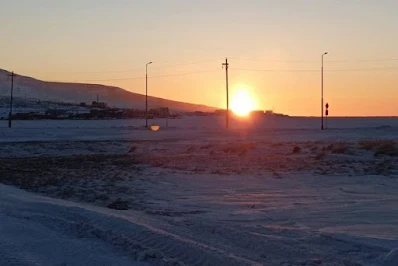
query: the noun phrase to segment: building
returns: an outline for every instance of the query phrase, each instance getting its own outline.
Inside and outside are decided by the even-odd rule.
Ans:
[[[107,103],[103,102],[101,102],[93,101],[91,107],[94,108],[100,108],[104,109],[108,108],[108,107]]]
[[[48,109],[45,113],[46,118],[51,119],[64,119],[69,117],[69,112],[68,114],[67,110],[59,109]]]
[[[267,110],[265,113],[265,116],[270,117],[290,117],[287,115],[283,114],[275,113],[271,110]]]
[[[152,117],[162,118],[166,118],[170,116],[170,112],[168,107],[159,107],[161,108],[157,108],[151,109],[149,110],[148,115]]]
[[[214,115],[216,115],[221,116],[221,115],[225,116],[227,112],[226,109],[220,109],[215,111],[214,110]],[[229,113],[232,114],[232,112],[233,111],[229,110]]]
[[[260,117],[264,116],[264,111],[260,110],[254,110],[250,112],[250,116],[253,117]]]

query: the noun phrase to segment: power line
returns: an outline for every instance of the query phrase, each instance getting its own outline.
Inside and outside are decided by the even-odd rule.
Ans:
[[[247,61],[260,62],[271,62],[290,63],[319,63],[319,61],[317,60],[274,60],[258,59],[246,58],[236,57],[232,57],[231,59]],[[350,62],[379,62],[398,61],[398,58],[386,58],[382,59],[362,59],[342,60],[325,60],[325,62],[331,63]]]
[[[106,79],[86,80],[75,80],[75,82],[90,82],[107,81],[113,81],[130,80],[134,80],[145,79],[145,77],[126,77],[128,78],[124,78]],[[215,70],[205,70],[203,71],[187,72],[183,73],[166,75],[151,76],[150,78],[152,79],[155,78],[161,78],[177,76],[182,76],[187,75],[201,73],[212,72]]]
[[[279,69],[253,69],[237,68],[233,68],[233,70],[246,71],[266,72],[319,72],[319,70],[303,70],[287,69],[283,70]]]
[[[193,65],[201,64],[201,63],[217,61],[220,59],[218,58],[214,59],[212,59],[197,61],[198,62],[185,63],[173,65],[168,65],[156,67],[153,68],[155,69],[159,69],[170,68],[182,66]]]
[[[260,69],[238,68],[232,68],[232,70],[243,71],[261,72],[280,73],[317,73],[321,70],[317,69]],[[398,67],[374,67],[374,68],[340,69],[330,69],[324,71],[326,72],[355,72],[378,71],[394,71],[398,70]],[[117,78],[101,79],[91,79],[77,80],[69,81],[70,82],[78,83],[81,82],[99,82],[114,81],[137,80],[141,80],[145,79],[145,76],[138,76],[136,77]],[[155,78],[164,78],[177,76],[181,76],[195,74],[212,72],[217,70],[205,70],[201,71],[197,71],[181,73],[174,74],[164,75],[151,76],[151,79]],[[48,82],[68,82],[68,81],[47,81]]]
[[[83,74],[94,74],[117,73],[125,73],[137,71],[142,71],[142,68],[134,68],[136,69],[122,70],[115,70],[93,71],[70,71],[72,72],[64,71],[50,71],[46,73],[60,73]],[[247,58],[237,57],[233,57],[229,59],[259,62],[269,62],[292,63],[319,63],[315,60],[267,60]],[[398,58],[381,58],[377,59],[365,59],[343,60],[335,60],[325,61],[328,63],[359,62],[393,62],[398,61]],[[302,70],[298,69],[288,69],[284,70],[272,69],[250,69],[243,68],[239,69],[234,70],[251,71],[274,72],[318,72],[318,69],[306,69]],[[196,65],[203,63],[219,60],[219,58],[213,58],[215,59],[210,59],[193,62],[169,65],[162,65],[157,67],[153,67],[153,69],[163,69],[179,67],[181,66]],[[396,67],[374,67],[376,68],[362,69],[345,69],[325,70],[328,72],[361,71],[384,70],[395,70]],[[81,81],[101,81],[124,80],[128,80],[141,79],[144,77],[129,77],[127,78],[113,78],[107,79],[85,80]],[[165,75],[163,76],[155,76],[152,78],[159,77],[163,77],[174,76],[172,75]]]
[[[193,62],[177,64],[169,65],[162,65],[155,67],[150,67],[153,69],[162,69],[178,67],[182,66],[195,65],[207,62],[210,62],[215,61],[220,59],[218,58],[216,59],[212,59],[204,60]],[[141,68],[135,68],[137,69],[126,70],[108,71],[103,71],[85,72],[68,72],[71,73],[112,73],[123,73],[135,71],[140,71],[143,69]]]
[[[91,71],[83,72],[85,71],[68,72],[51,72],[54,73],[63,73],[80,74],[96,74],[113,73],[124,73],[138,71],[142,71],[142,68],[137,68],[128,70],[123,70],[105,71]]]
[[[240,60],[246,61],[261,62],[278,62],[295,63],[312,63],[317,62],[319,61],[311,60],[264,60],[260,59],[242,58],[236,58],[233,57],[229,59]]]
[[[325,61],[329,63],[345,62],[381,62],[394,61],[398,61],[398,58],[392,58],[388,59],[361,59],[345,60],[331,60]]]
[[[278,72],[307,73],[314,73],[319,72],[319,69],[262,69],[240,68],[233,68],[232,70],[244,71],[265,72]],[[350,72],[373,71],[394,71],[398,69],[398,67],[393,66],[389,67],[375,67],[369,68],[335,69],[328,69],[324,71],[328,72]],[[99,79],[95,79],[75,80],[72,82],[95,82],[114,81],[133,80],[137,80],[144,79],[144,76],[137,76],[135,77],[117,78]],[[346,60],[341,60],[327,61],[328,63],[333,62],[375,62],[398,61],[398,58],[386,58],[382,59],[368,59]],[[165,65],[153,68],[157,69],[161,69],[172,68],[181,66],[196,65],[207,62],[211,62],[219,59],[208,59],[199,61],[179,64],[169,65]],[[307,63],[318,62],[316,61],[306,61],[302,60],[294,61],[272,60],[267,60],[244,58],[235,58],[237,57],[231,59],[254,61],[263,62],[288,62]],[[164,78],[176,76],[180,76],[193,74],[210,72],[213,70],[206,70],[204,71],[198,71],[188,72],[176,74],[164,75],[153,76],[150,78]],[[143,70],[140,68],[135,69],[127,70],[98,71],[84,72],[63,72],[66,73],[111,73],[121,73],[139,70]],[[57,81],[51,81],[54,82],[59,82]]]
[[[370,71],[383,71],[398,70],[398,67],[376,67],[372,68],[367,68],[349,69],[336,69],[326,70],[324,71],[331,72],[353,72]]]
[[[316,73],[321,70],[315,69],[254,69],[238,68],[234,68],[231,70],[246,71],[261,72],[292,73]],[[325,70],[325,72],[350,72],[373,71],[391,71],[398,70],[398,67],[376,67],[374,68],[370,68],[348,69],[333,69]],[[134,80],[138,80],[145,79],[145,76],[141,76],[137,77],[115,78],[105,79],[83,80],[75,80],[72,82],[94,82],[115,81]],[[163,78],[188,75],[202,73],[206,73],[216,71],[214,70],[205,70],[201,71],[198,71],[181,73],[175,74],[163,75],[151,76],[151,79],[156,78]],[[56,80],[51,82],[57,82]]]
[[[69,74],[93,74],[112,73],[124,73],[136,71],[141,70],[142,72],[142,68],[135,68],[137,69],[123,70],[118,70],[100,71],[44,71],[36,70],[36,69],[33,71],[37,71],[43,73],[47,73],[58,74],[62,73]]]
[[[68,74],[66,73],[75,74],[95,74],[116,73],[125,73],[139,71],[143,71],[143,69],[141,68],[134,68],[136,69],[118,70],[114,70],[94,71],[44,71],[46,73],[63,73]],[[218,58],[216,59],[210,59],[193,62],[183,63],[179,64],[167,65],[168,64],[157,66],[159,67],[152,67],[152,69],[162,69],[178,67],[182,66],[195,65],[208,62],[216,61],[221,60]],[[42,72],[44,72],[43,71],[39,71]]]
[[[232,70],[246,71],[267,72],[298,72],[309,73],[318,72],[321,70],[313,69],[307,69],[303,70],[297,69],[251,69],[239,68],[235,68]],[[375,67],[373,68],[368,68],[348,69],[333,69],[325,70],[325,72],[351,72],[372,71],[385,71],[398,70],[398,67]]]

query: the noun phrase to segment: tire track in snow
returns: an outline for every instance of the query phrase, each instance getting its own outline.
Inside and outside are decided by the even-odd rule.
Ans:
[[[14,207],[7,210],[9,216],[26,219],[30,221],[50,228],[55,231],[75,237],[80,238],[89,238],[98,239],[113,246],[118,250],[135,260],[145,261],[159,265],[262,265],[259,263],[236,255],[225,250],[198,242],[189,238],[183,237],[178,235],[150,225],[130,216],[106,209],[81,205],[64,201],[35,196],[36,200],[31,198],[23,199],[14,196],[13,201],[18,200],[23,202],[20,209]]]

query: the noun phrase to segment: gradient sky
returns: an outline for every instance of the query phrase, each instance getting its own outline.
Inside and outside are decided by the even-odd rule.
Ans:
[[[258,109],[269,109],[293,115],[320,115],[320,66],[321,54],[325,51],[330,52],[325,58],[325,100],[330,103],[330,115],[342,116],[398,115],[398,0],[388,0],[204,0],[199,1],[179,0],[61,0],[0,0],[0,68],[46,80],[87,82],[114,85],[139,93],[145,93],[145,63],[149,61],[155,62],[149,68],[150,81],[149,85],[150,95],[182,101],[225,107],[225,73],[220,66],[226,56],[230,62],[230,82],[232,98],[235,90],[245,86],[255,98]]]

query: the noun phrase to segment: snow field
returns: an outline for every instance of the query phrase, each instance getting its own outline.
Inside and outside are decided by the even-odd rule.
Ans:
[[[1,130],[0,157],[0,182],[30,191],[25,192],[9,186],[0,185],[0,235],[0,265],[99,265],[298,265],[385,266],[398,265],[396,250],[398,246],[398,155],[396,127],[379,127],[386,121],[378,122],[365,129],[353,123],[348,127],[321,132],[311,128],[236,128],[227,132],[215,124],[206,123],[206,128],[193,128],[199,122],[192,120],[176,120],[169,129],[152,132],[117,121],[102,125],[97,122],[78,124],[66,121],[64,128],[46,121],[45,131],[36,124]],[[109,207],[116,201],[124,202],[128,210],[115,210]]]

